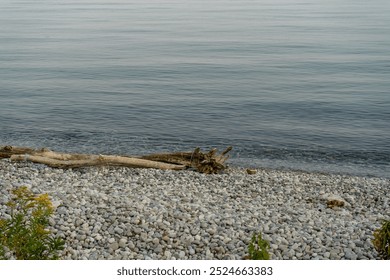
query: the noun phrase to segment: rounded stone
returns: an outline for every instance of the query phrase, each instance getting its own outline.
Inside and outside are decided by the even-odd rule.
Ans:
[[[164,255],[167,259],[171,259],[172,255],[170,251],[166,250],[164,253]]]
[[[115,227],[114,232],[120,235],[122,235],[124,231],[122,231],[124,230],[118,227]]]
[[[125,238],[121,238],[119,241],[118,245],[120,246],[118,247],[125,248],[127,245],[127,239]]]
[[[179,257],[180,259],[184,259],[185,257],[185,252],[184,251],[180,251],[179,253]]]
[[[161,253],[163,249],[161,245],[158,245],[154,250],[155,253],[160,254]]]
[[[118,242],[114,242],[110,244],[109,247],[111,249],[114,251],[118,249],[119,247],[119,246]]]

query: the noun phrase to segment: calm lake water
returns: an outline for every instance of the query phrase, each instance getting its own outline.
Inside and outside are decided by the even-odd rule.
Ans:
[[[284,168],[390,177],[390,2],[386,0],[242,0],[169,0],[104,1],[100,0],[0,0],[0,145],[18,145],[49,148],[60,151],[126,154],[141,154],[170,151],[187,151],[199,146],[203,148],[234,146],[230,164],[254,167]]]

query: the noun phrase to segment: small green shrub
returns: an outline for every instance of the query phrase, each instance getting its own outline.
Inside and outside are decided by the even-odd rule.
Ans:
[[[12,190],[12,199],[6,204],[10,209],[10,219],[0,219],[0,259],[6,259],[6,251],[11,251],[15,258],[21,260],[40,260],[59,259],[58,252],[64,249],[64,241],[60,238],[55,238],[51,236],[51,232],[46,228],[49,224],[49,217],[53,214],[54,210],[53,206],[49,198],[48,194],[35,195],[25,186]]]
[[[381,228],[375,230],[373,236],[374,234],[373,244],[378,253],[379,253],[380,257],[386,260],[390,260],[390,221],[388,220],[384,220],[383,219]]]
[[[260,232],[258,235],[254,234],[253,235],[250,243],[248,247],[248,250],[249,254],[248,258],[252,260],[269,260],[270,258],[270,254],[269,256],[268,250],[270,247],[269,241],[262,239],[262,235]]]

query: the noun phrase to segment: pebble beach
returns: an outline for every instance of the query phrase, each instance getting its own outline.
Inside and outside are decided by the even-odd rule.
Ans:
[[[62,237],[66,243],[61,259],[86,260],[122,260],[144,259],[163,260],[213,260],[241,260],[248,254],[248,245],[254,233],[261,233],[270,244],[269,254],[273,260],[297,260],[321,259],[341,260],[380,259],[372,244],[373,233],[381,224],[381,219],[390,219],[390,180],[381,178],[262,169],[256,169],[254,174],[248,174],[244,168],[233,167],[218,175],[207,175],[188,170],[176,171],[149,169],[134,169],[118,167],[94,167],[78,169],[53,169],[43,165],[24,162],[14,163],[5,159],[0,161],[0,218],[10,217],[5,204],[10,199],[10,190],[20,186],[28,186],[35,194],[48,193],[57,210],[50,221],[52,234]],[[329,197],[336,197],[344,202],[342,206],[330,207],[327,203]]]

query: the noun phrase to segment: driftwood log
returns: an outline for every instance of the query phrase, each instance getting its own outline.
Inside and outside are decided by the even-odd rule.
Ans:
[[[25,147],[9,146],[2,146],[0,149],[0,158],[10,158],[11,161],[26,161],[44,164],[51,167],[58,168],[75,168],[91,166],[121,166],[135,168],[154,168],[159,169],[182,170],[190,168],[202,173],[211,174],[219,173],[226,168],[225,162],[230,157],[226,154],[233,148],[229,147],[223,152],[217,155],[217,150],[213,149],[207,153],[200,152],[200,148],[196,148],[193,152],[183,152],[155,154],[137,157],[110,155],[71,154],[54,152],[46,148],[40,149],[33,149]]]

